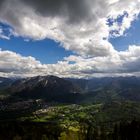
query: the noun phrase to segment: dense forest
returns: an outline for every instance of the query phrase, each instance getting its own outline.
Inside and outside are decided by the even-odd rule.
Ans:
[[[3,140],[139,140],[140,138],[140,122],[136,121],[128,122],[122,122],[115,124],[111,132],[107,132],[103,124],[101,127],[94,128],[94,126],[90,125],[83,126],[85,125],[81,124],[81,128],[80,131],[76,132],[77,131],[73,132],[70,130],[65,130],[59,127],[59,125],[51,123],[31,122],[23,122],[14,121],[10,122],[1,122],[0,127],[0,139]]]

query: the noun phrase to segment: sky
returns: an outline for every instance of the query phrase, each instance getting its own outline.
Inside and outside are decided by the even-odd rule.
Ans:
[[[125,76],[140,76],[140,36],[139,38],[140,30],[139,26],[140,24],[140,0],[134,0],[136,1],[128,0],[85,0],[41,0],[1,0],[0,3],[0,76],[9,77],[28,77],[40,75],[53,75],[61,77],[82,78],[102,77]]]

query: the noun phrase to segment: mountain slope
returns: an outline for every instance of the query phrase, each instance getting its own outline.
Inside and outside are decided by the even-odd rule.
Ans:
[[[0,90],[6,88],[11,85],[14,81],[14,79],[7,78],[3,77],[0,77]]]
[[[8,89],[11,93],[13,97],[17,97],[25,99],[38,99],[42,98],[47,100],[50,101],[66,101],[75,100],[75,98],[80,90],[80,89],[69,81],[65,80],[64,79],[53,76],[36,76],[38,77],[34,77],[25,79],[21,79],[13,83],[11,87]]]
[[[117,100],[125,100],[140,101],[140,77],[105,77],[103,78],[95,78],[87,80],[83,79],[67,79],[70,81],[74,84],[75,84],[81,88],[85,94],[89,94],[90,97],[89,100],[96,101],[100,101],[100,102],[104,101]]]

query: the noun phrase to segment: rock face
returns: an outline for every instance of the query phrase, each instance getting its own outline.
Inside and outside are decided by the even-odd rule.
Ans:
[[[55,77],[57,76],[37,76],[37,77],[22,79],[18,80],[12,84],[12,85],[9,89],[9,91],[11,91],[13,95],[18,97],[25,98],[32,98],[30,99],[36,98],[34,99],[44,98],[48,100],[66,100],[64,99],[71,100],[69,99],[74,97],[72,96],[76,96],[79,91],[79,88],[73,84],[71,82],[61,78]]]

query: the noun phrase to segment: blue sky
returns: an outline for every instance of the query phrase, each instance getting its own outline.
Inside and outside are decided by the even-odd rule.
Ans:
[[[45,64],[45,63],[50,64],[57,63],[57,61],[63,60],[63,58],[73,54],[72,51],[67,51],[61,46],[59,42],[55,42],[54,40],[49,39],[37,40],[33,40],[22,37],[14,36],[12,34],[9,40],[5,39],[0,39],[0,48],[3,50],[7,50],[15,52],[20,54],[24,56],[30,56],[34,57],[38,60]],[[3,34],[7,36],[10,34],[8,30],[13,28],[8,25],[3,23],[0,23],[0,28],[1,26],[3,30]]]
[[[32,40],[27,38],[15,36],[11,35],[10,39],[9,40],[0,38],[0,47],[3,51],[6,50],[12,51],[22,55],[25,56],[30,56],[34,57],[42,63],[45,64],[54,64],[58,62],[59,61],[63,60],[64,57],[68,57],[68,56],[73,54],[73,52],[71,51],[65,50],[60,44],[60,43],[50,39],[36,40]],[[8,25],[1,22],[0,25],[0,26],[3,30],[3,34],[7,36],[10,34],[9,29],[13,29],[12,27]]]
[[[43,63],[51,64],[53,63],[57,63],[57,61],[63,60],[63,58],[68,56],[72,54],[74,54],[70,51],[65,51],[65,49],[61,47],[60,48],[60,43],[58,43],[54,41],[49,39],[45,39],[40,41],[32,41],[34,40],[26,41],[24,38],[20,37],[11,37],[11,39],[10,40],[2,39],[0,41],[0,48],[3,50],[7,50],[15,52],[20,54],[24,56],[30,56],[35,57],[35,58]]]
[[[124,34],[126,34],[126,35],[114,38],[111,38],[109,41],[112,43],[115,48],[116,49],[120,51],[123,51],[127,49],[129,45],[138,45],[139,47],[140,43],[140,27],[139,29],[140,23],[140,14],[136,20],[132,22],[132,24],[130,28],[126,30]]]

